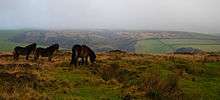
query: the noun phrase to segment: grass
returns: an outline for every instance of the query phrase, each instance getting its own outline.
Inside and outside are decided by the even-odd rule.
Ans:
[[[203,99],[206,100],[216,100],[220,99],[220,84],[217,83],[220,83],[220,73],[219,75],[220,68],[220,64],[219,62],[215,62],[213,63],[206,63],[206,67],[207,69],[205,74],[198,76],[194,76],[196,80],[196,81],[185,80],[181,80],[181,82],[180,82],[182,86],[183,91],[187,94],[185,95],[189,95],[189,98],[195,98],[199,100]]]
[[[140,53],[165,53],[173,50],[167,46],[163,44],[158,40],[144,40],[142,41],[138,41],[135,47],[135,49],[136,47],[135,52]]]
[[[209,100],[216,100],[220,99],[220,62],[212,61],[210,60],[204,64],[198,60],[194,63],[194,59],[185,55],[176,55],[175,62],[166,57],[169,55],[155,55],[145,54],[123,53],[97,53],[97,63],[92,65],[85,65],[78,68],[69,68],[69,58],[72,56],[68,53],[63,55],[57,54],[52,62],[47,62],[47,59],[42,59],[37,62],[31,61],[26,61],[22,57],[18,62],[14,62],[12,59],[6,58],[0,58],[0,64],[1,68],[0,73],[0,97],[4,99],[24,99],[24,95],[28,99],[42,99],[63,100],[67,99],[84,100],[121,100],[126,97],[132,98],[135,100],[143,100],[147,99],[156,100],[160,99],[165,100],[175,100],[180,97],[184,100],[202,100],[200,99]],[[23,65],[15,65],[18,64],[23,64],[27,63],[31,65],[25,66]],[[14,91],[11,93],[5,91]],[[180,75],[179,71],[183,71]]]
[[[72,89],[65,93],[61,92],[56,93],[56,95],[52,95],[52,98],[56,100],[65,99],[70,99],[89,100],[99,100],[103,99],[114,100],[120,100],[119,90],[116,88],[117,89],[113,89],[118,86],[110,85],[103,84],[105,83],[104,80],[100,79],[100,77],[92,74],[91,72],[85,69],[75,69],[71,71],[68,70],[70,69],[65,70],[66,68],[64,67],[61,68],[57,68],[51,76],[54,76],[56,80],[57,80],[69,83],[69,84],[71,88]],[[67,63],[63,63],[65,67]]]
[[[166,53],[172,51],[172,48],[175,49],[183,47],[189,47],[198,48],[205,51],[210,52],[219,52],[220,50],[219,40],[205,40],[189,39],[161,39],[161,41],[160,41],[156,39],[154,40],[146,40],[138,41],[135,47],[136,47],[136,50],[134,50],[138,53]],[[213,44],[211,45],[204,45],[206,44]],[[163,42],[165,43],[162,43]]]

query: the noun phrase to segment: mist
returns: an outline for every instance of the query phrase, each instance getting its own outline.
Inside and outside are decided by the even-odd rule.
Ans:
[[[208,33],[220,33],[220,5],[219,7],[220,1],[218,0],[0,0],[0,29],[19,29],[23,28],[42,29],[124,29],[159,30],[182,31],[190,31]]]

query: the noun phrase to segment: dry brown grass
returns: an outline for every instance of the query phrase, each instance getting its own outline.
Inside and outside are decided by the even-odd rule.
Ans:
[[[127,99],[150,99],[157,100],[161,99],[172,100],[179,100],[183,99],[184,94],[179,85],[180,79],[194,80],[194,76],[198,76],[203,74],[206,70],[205,66],[203,62],[205,56],[205,62],[210,62],[219,61],[219,55],[212,56],[202,55],[177,55],[173,58],[173,56],[168,54],[166,55],[139,54],[131,53],[113,53],[115,52],[107,53],[97,53],[97,63],[88,65],[81,66],[76,69],[69,67],[69,63],[71,58],[71,52],[64,53],[60,52],[55,55],[51,62],[47,62],[47,58],[40,58],[39,61],[34,61],[32,56],[28,62],[22,56],[18,61],[14,61],[10,56],[2,56],[0,59],[0,99],[54,99],[49,96],[57,93],[61,93],[66,94],[81,86],[103,86],[101,85],[113,86],[121,91],[122,98]],[[93,77],[85,77],[81,80],[74,80],[74,82],[57,79],[56,74],[61,74],[65,75],[61,78],[65,78],[66,73],[70,73],[66,75],[71,75],[73,71],[75,75],[83,75],[85,74]]]

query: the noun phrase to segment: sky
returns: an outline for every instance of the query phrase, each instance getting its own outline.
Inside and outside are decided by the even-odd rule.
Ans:
[[[220,0],[0,0],[0,29],[20,29],[24,28],[41,29],[115,29],[156,30],[185,31],[189,31],[208,33],[220,33]]]

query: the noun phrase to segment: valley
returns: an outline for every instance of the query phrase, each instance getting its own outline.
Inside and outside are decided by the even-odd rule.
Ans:
[[[178,48],[185,47],[191,47],[200,49],[207,52],[220,52],[220,37],[218,36],[190,32],[172,31],[144,31],[138,30],[140,31],[130,30],[131,31],[125,30],[106,30],[59,30],[55,31],[51,30],[6,30],[0,31],[1,35],[0,42],[2,47],[0,50],[3,51],[9,51],[13,50],[14,46],[19,44],[22,45],[31,43],[35,42],[41,46],[45,46],[50,45],[55,43],[59,43],[61,47],[65,50],[71,49],[74,44],[85,44],[89,46],[96,51],[99,52],[114,50],[120,50],[139,53],[167,53],[172,52]]]

